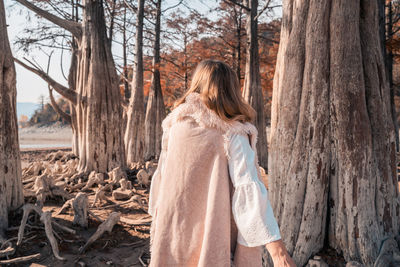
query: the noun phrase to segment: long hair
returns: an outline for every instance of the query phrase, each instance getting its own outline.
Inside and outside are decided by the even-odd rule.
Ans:
[[[243,98],[241,94],[240,85],[236,73],[226,64],[220,61],[207,59],[200,62],[197,66],[193,74],[189,90],[174,103],[174,108],[185,102],[186,96],[192,92],[196,92],[200,94],[202,101],[222,119],[228,122],[236,121],[245,122],[252,122],[256,115],[255,111]]]

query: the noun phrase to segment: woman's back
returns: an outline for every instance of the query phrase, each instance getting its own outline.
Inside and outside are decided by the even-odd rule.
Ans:
[[[159,169],[158,181],[152,181],[158,184],[158,190],[154,187],[151,194],[158,199],[151,199],[155,208],[154,221],[152,227],[152,266],[230,266],[231,257],[236,245],[236,234],[232,225],[231,200],[232,187],[230,183],[224,136],[226,132],[222,130],[228,128],[212,126],[222,126],[223,122],[216,117],[210,117],[205,106],[189,112],[184,106],[170,115],[170,125],[167,120],[163,125],[168,135],[162,156],[163,160]],[[185,106],[200,104],[198,95],[192,94]],[[254,248],[251,253],[259,253],[259,248]],[[261,260],[261,256],[259,255],[253,258]]]

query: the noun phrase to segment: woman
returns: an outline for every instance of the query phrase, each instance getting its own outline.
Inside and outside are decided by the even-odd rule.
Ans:
[[[149,212],[153,217],[151,229],[151,259],[150,266],[243,266],[250,267],[262,265],[261,249],[264,244],[271,255],[275,266],[295,266],[281,240],[279,229],[269,202],[266,188],[260,180],[261,176],[259,171],[256,147],[257,131],[251,122],[255,116],[255,111],[242,99],[239,83],[236,75],[223,61],[205,60],[200,63],[194,73],[190,89],[174,104],[174,109],[162,122],[163,131],[162,146],[158,167],[152,179],[150,194]]]

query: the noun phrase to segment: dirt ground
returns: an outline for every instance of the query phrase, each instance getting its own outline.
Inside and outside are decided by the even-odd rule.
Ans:
[[[82,228],[72,224],[73,218],[73,212],[71,208],[64,213],[57,216],[53,215],[65,203],[61,197],[55,197],[47,200],[44,205],[43,211],[51,211],[55,221],[76,231],[75,235],[71,234],[55,229],[55,235],[58,242],[60,255],[67,259],[64,261],[58,260],[53,254],[51,247],[45,233],[44,228],[37,215],[31,217],[26,228],[22,244],[18,246],[16,252],[10,258],[20,257],[40,253],[40,258],[25,263],[15,264],[11,266],[126,266],[146,266],[149,260],[149,225],[142,225],[134,226],[120,222],[114,226],[111,233],[105,233],[86,250],[83,254],[79,255],[79,248],[83,246],[89,238],[96,230],[100,222],[89,215],[89,224],[87,229]],[[129,219],[142,219],[150,216],[136,203],[131,203],[111,208],[106,208],[102,209],[102,207],[125,202],[114,200],[111,196],[106,194],[110,202],[96,208],[96,207],[89,209],[102,220],[105,220],[111,212],[116,211],[121,213],[121,217]],[[23,149],[21,152],[21,159],[23,167],[34,161],[41,161],[45,159],[49,153],[61,150],[59,149]],[[6,233],[8,238],[16,237],[18,233],[18,228],[21,222],[22,214],[22,210],[18,210],[11,214],[9,220],[9,229]],[[139,186],[136,182],[135,173],[128,173],[128,178],[132,183],[138,194],[147,199],[148,199],[148,190]],[[87,192],[89,196],[89,204],[93,203],[94,193],[94,189]],[[34,199],[26,198],[24,201],[34,203]],[[69,153],[70,148],[60,149]]]

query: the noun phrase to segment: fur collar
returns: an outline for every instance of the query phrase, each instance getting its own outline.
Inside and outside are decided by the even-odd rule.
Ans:
[[[186,97],[185,102],[180,105],[171,112],[167,116],[162,123],[162,127],[167,136],[169,131],[169,130],[172,125],[186,117],[190,117],[198,123],[202,127],[216,128],[223,134],[225,151],[227,152],[227,147],[230,137],[234,134],[250,135],[252,147],[255,151],[257,139],[257,130],[255,126],[249,122],[243,123],[237,121],[231,122],[227,122],[223,120],[212,110],[208,108],[201,98],[200,93],[192,92]],[[225,154],[229,157],[228,153]]]

